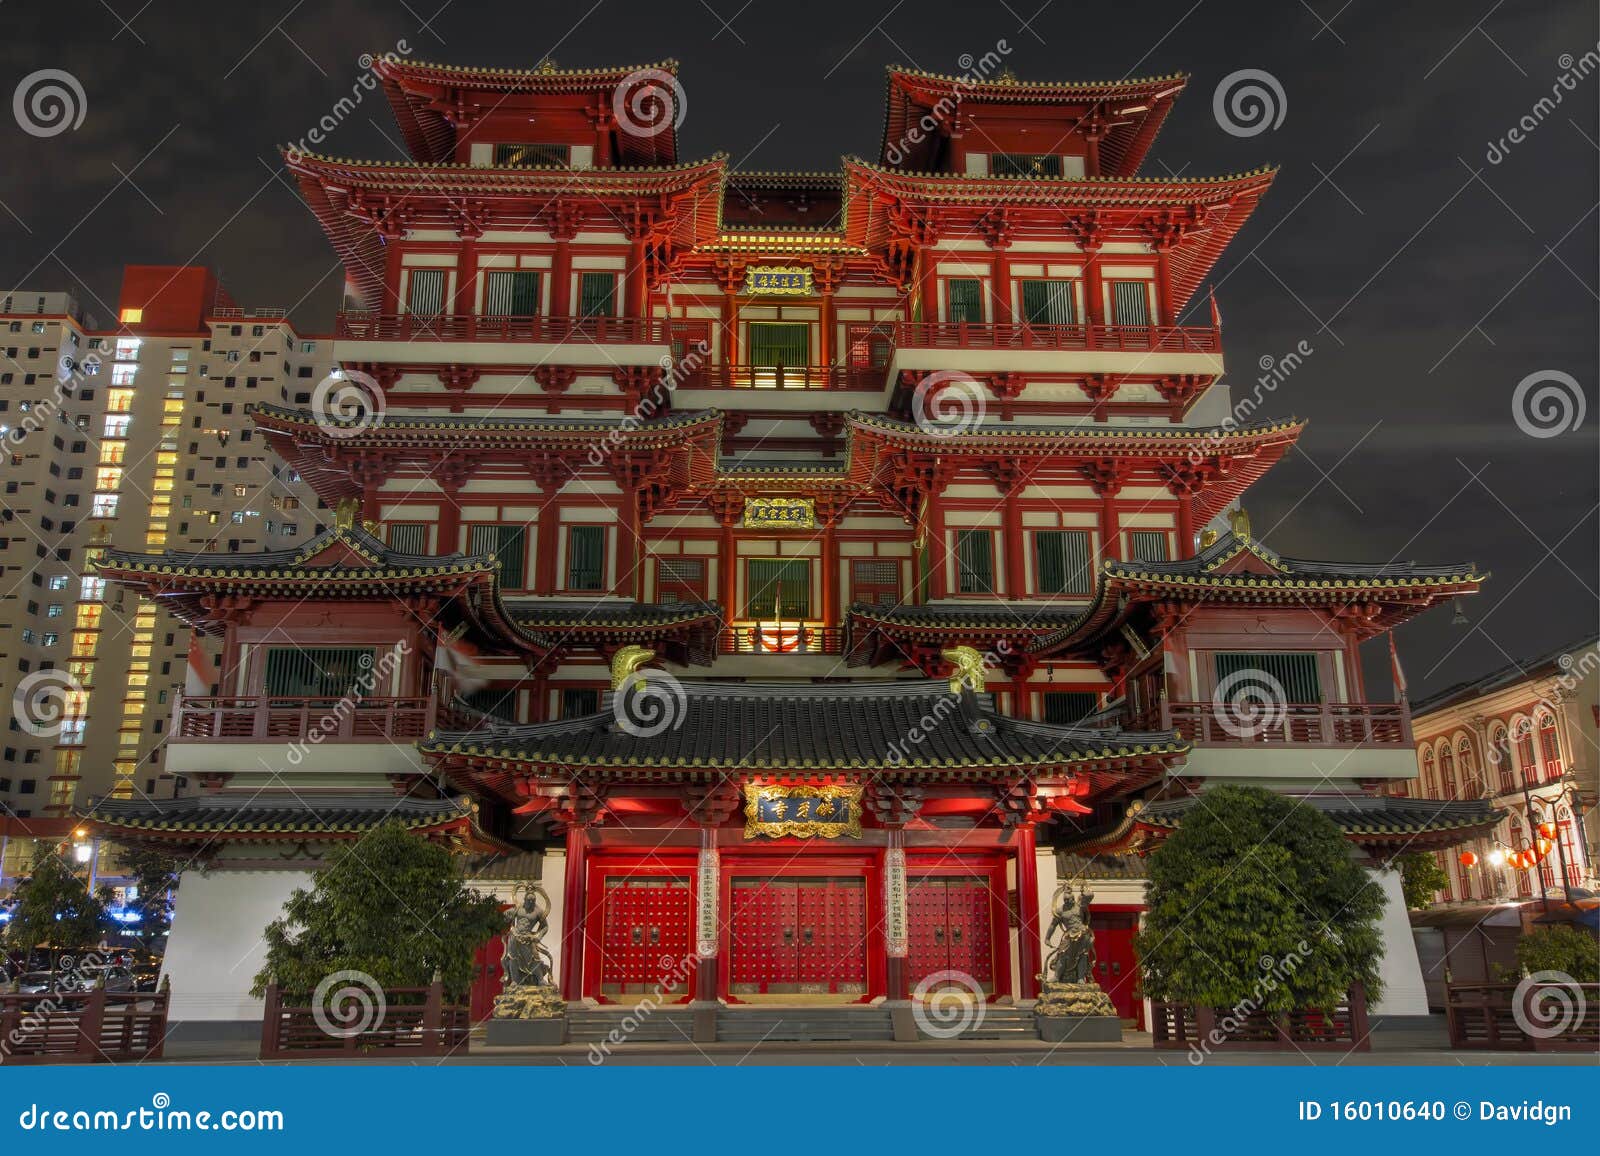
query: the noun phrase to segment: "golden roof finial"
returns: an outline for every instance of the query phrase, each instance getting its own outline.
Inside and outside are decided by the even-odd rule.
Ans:
[[[632,644],[622,647],[616,652],[612,660],[610,670],[610,687],[613,692],[619,690],[627,679],[641,666],[655,657],[655,653],[652,649]]]
[[[1229,519],[1231,530],[1235,537],[1243,541],[1249,541],[1251,537],[1251,527],[1249,515],[1242,505],[1230,512]]]
[[[1018,78],[1010,66],[1004,66],[996,76],[995,83],[999,84],[1014,85],[1018,83]]]
[[[948,681],[951,694],[959,694],[965,684],[976,693],[983,693],[985,689],[985,668],[983,655],[971,646],[958,646],[941,651],[941,657],[950,662],[954,668]]]
[[[361,500],[354,497],[346,497],[337,502],[335,508],[335,528],[340,531],[347,531],[354,528],[361,510]]]
[[[551,56],[546,56],[541,61],[538,67],[538,72],[547,75],[552,74],[558,71],[555,60]]]
[[[1199,544],[1202,550],[1206,549],[1215,544],[1218,539],[1219,535],[1217,530],[1213,528],[1205,528],[1201,533]]]

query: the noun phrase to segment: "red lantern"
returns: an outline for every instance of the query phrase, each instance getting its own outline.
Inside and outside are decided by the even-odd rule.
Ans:
[[[1459,856],[1459,861],[1462,867],[1467,868],[1471,868],[1477,865],[1478,861],[1478,855],[1474,852],[1469,850],[1462,852]]]
[[[1538,823],[1537,832],[1546,839],[1551,840],[1555,839],[1557,831],[1555,823],[1547,822]]]

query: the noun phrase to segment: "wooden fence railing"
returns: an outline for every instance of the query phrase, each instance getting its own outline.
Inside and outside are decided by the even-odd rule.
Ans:
[[[1547,1052],[1564,1051],[1600,1052],[1600,984],[1527,983],[1450,983],[1446,985],[1446,1015],[1451,1046],[1455,1049]],[[1533,1033],[1523,1030],[1523,1022],[1535,1029]],[[1517,1014],[1520,1001],[1522,1023]]]
[[[1353,987],[1345,1001],[1332,1009],[1309,1009],[1280,1013],[1257,1010],[1201,1007],[1154,1001],[1152,1026],[1153,1046],[1158,1049],[1307,1051],[1328,1050],[1345,1052],[1371,1050],[1364,988],[1358,984]]]
[[[264,1060],[339,1059],[386,1058],[464,1054],[469,1050],[470,1017],[468,1007],[444,1004],[443,983],[437,980],[428,987],[383,989],[381,1002],[353,1026],[361,1029],[344,1035],[342,1022],[328,1010],[285,1005],[277,984],[267,986],[259,1056]],[[420,996],[423,1002],[400,1002]]]
[[[83,992],[0,995],[0,1064],[111,1063],[162,1058],[170,1000],[170,986],[154,993],[109,993],[101,988]]]

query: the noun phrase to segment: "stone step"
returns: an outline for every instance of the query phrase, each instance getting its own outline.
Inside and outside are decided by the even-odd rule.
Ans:
[[[722,1008],[717,1013],[718,1040],[736,1042],[800,1042],[890,1040],[894,1037],[888,1010],[872,1007],[842,1008],[798,1007],[794,1008]]]
[[[981,1017],[974,1017],[970,1023],[962,1024],[958,1018],[948,1025],[953,1028],[960,1025],[961,1029],[956,1035],[947,1035],[940,1031],[941,1023],[930,1017],[918,1024],[920,1037],[924,1039],[1019,1040],[1038,1040],[1037,1022],[1031,1008],[1020,1009],[1005,1006],[987,1005]]]
[[[654,1043],[684,1043],[693,1039],[693,1021],[691,1012],[683,1008],[604,1008],[600,1009],[568,1007],[568,1042],[573,1043],[607,1042],[614,1030],[621,1042]]]

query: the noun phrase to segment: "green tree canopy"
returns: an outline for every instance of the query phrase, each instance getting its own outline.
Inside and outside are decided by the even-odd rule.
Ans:
[[[39,851],[29,875],[16,886],[16,902],[6,932],[6,943],[13,949],[25,951],[38,947],[52,947],[79,951],[99,943],[107,928],[104,897],[90,892],[87,884],[54,849]]]
[[[472,980],[474,950],[507,926],[496,899],[465,888],[458,858],[442,847],[412,835],[396,822],[375,828],[359,841],[341,848],[315,876],[311,889],[296,889],[285,903],[283,915],[266,927],[267,958],[254,983],[253,993],[260,996],[273,976],[286,996],[308,999],[322,980],[338,970],[366,972],[383,988],[428,985],[436,970],[441,973],[448,996],[464,999]]]
[[[1600,982],[1600,942],[1592,932],[1585,931],[1571,925],[1561,924],[1538,929],[1518,939],[1516,953],[1520,967],[1530,975],[1542,972],[1564,973],[1580,984]]]
[[[125,909],[139,916],[139,921],[125,930],[137,936],[147,949],[170,928],[172,907],[169,895],[178,885],[179,862],[175,857],[159,849],[137,845],[119,846],[115,855],[119,872],[131,879],[136,891],[134,898],[125,901]]]
[[[1240,1007],[1270,1011],[1334,1006],[1357,980],[1365,984],[1369,1001],[1381,994],[1378,968],[1382,953],[1379,924],[1385,900],[1383,891],[1351,857],[1351,847],[1335,824],[1318,810],[1259,787],[1220,786],[1207,791],[1184,816],[1181,827],[1150,855],[1146,923],[1135,944],[1144,974],[1144,992],[1154,998],[1199,1006]]]
[[[1431,906],[1438,892],[1449,885],[1449,878],[1432,853],[1424,851],[1414,851],[1397,856],[1393,864],[1401,871],[1403,896],[1408,910],[1419,910]]]

